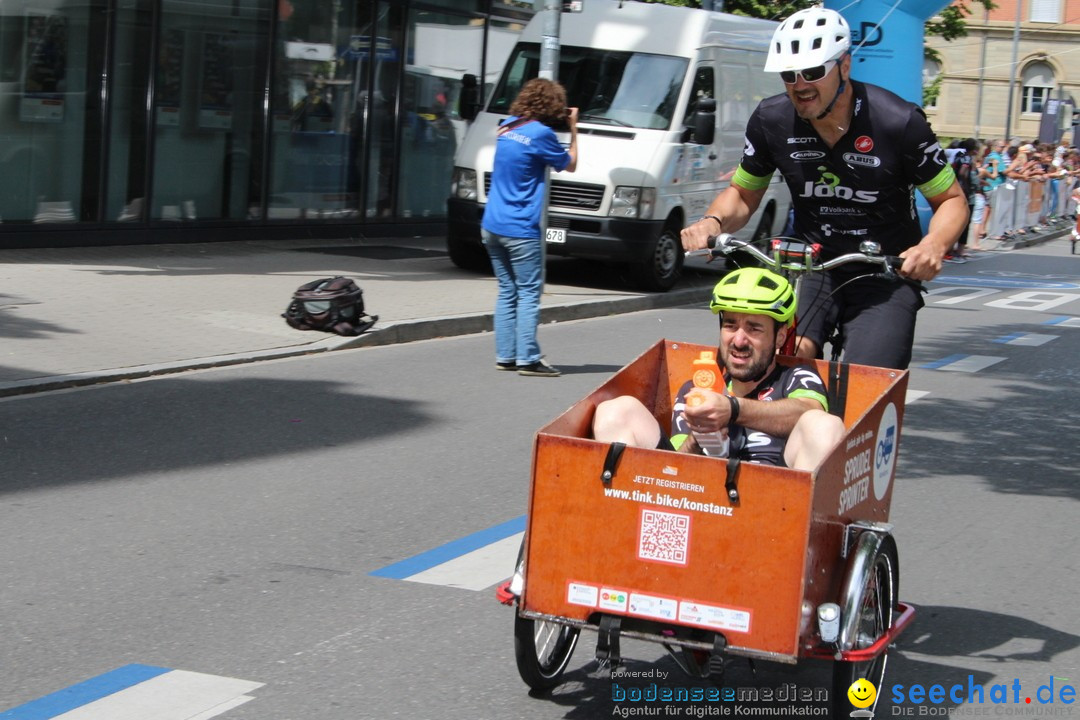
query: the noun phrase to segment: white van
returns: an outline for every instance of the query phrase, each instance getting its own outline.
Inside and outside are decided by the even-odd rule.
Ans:
[[[680,276],[683,258],[679,230],[702,216],[711,201],[733,176],[743,151],[745,124],[760,99],[783,91],[778,75],[763,73],[768,44],[777,23],[700,10],[621,0],[586,0],[583,12],[561,15],[559,81],[566,87],[570,106],[579,107],[579,159],[575,173],[553,173],[546,236],[548,254],[629,263],[642,289],[669,290]],[[487,262],[480,240],[480,223],[490,181],[497,128],[524,82],[538,75],[544,18],[541,12],[525,28],[485,109],[479,112],[456,155],[451,196],[448,201],[448,251],[454,263],[465,268],[480,268]],[[764,240],[786,220],[790,196],[777,173],[758,212],[743,232],[745,239]],[[568,145],[569,133],[559,135]]]

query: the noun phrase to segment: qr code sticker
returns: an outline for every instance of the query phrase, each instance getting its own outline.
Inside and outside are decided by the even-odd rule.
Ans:
[[[639,559],[682,565],[687,564],[690,529],[690,516],[653,510],[642,509],[638,555]]]

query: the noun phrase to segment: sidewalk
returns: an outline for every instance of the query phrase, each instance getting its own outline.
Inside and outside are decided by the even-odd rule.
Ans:
[[[217,366],[347,348],[396,343],[479,332],[491,329],[496,290],[494,277],[458,270],[446,255],[444,238],[276,241],[82,248],[0,250],[0,397]],[[634,293],[619,277],[617,268],[560,259],[549,264],[541,321],[546,323],[704,301],[723,264],[691,260],[678,287],[665,294]],[[314,279],[336,275],[350,276],[362,287],[367,311],[380,317],[374,328],[356,339],[294,330],[280,317],[297,286]]]
[[[346,240],[302,240],[80,248],[0,250],[0,397],[311,353],[475,333],[491,329],[496,290],[494,277],[458,270],[447,257],[443,237]],[[651,294],[629,290],[616,266],[557,259],[549,263],[541,320],[547,323],[704,302],[724,265],[695,258],[688,261],[682,281],[669,293]],[[367,311],[380,317],[374,328],[356,339],[294,330],[280,318],[295,289],[306,281],[336,275],[352,277],[362,287]],[[1068,233],[1066,227],[994,249],[1008,250],[1044,242]]]

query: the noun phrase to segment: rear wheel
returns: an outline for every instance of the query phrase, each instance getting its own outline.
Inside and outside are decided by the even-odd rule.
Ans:
[[[557,623],[523,618],[515,613],[515,655],[519,673],[523,681],[533,690],[547,690],[559,684],[575,648],[579,634],[579,629]]]
[[[887,539],[875,555],[858,607],[858,618],[853,649],[862,649],[870,646],[885,634],[892,625],[898,597],[898,565],[896,549],[892,541]],[[858,679],[865,679],[874,685],[877,693],[881,693],[887,660],[887,650],[874,659],[866,662],[835,662],[833,676],[834,717],[847,717],[853,710],[862,709],[852,704],[847,691]],[[877,701],[877,697],[868,709],[872,711],[876,708]]]
[[[684,254],[678,231],[668,226],[654,242],[648,258],[635,268],[635,282],[642,290],[665,292],[673,287],[681,275]]]

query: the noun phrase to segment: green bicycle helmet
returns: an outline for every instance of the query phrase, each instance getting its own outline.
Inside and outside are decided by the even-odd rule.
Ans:
[[[718,282],[713,290],[710,308],[714,314],[729,312],[767,315],[782,323],[787,323],[793,318],[796,308],[796,298],[791,285],[784,277],[763,268],[741,268],[730,273]]]

